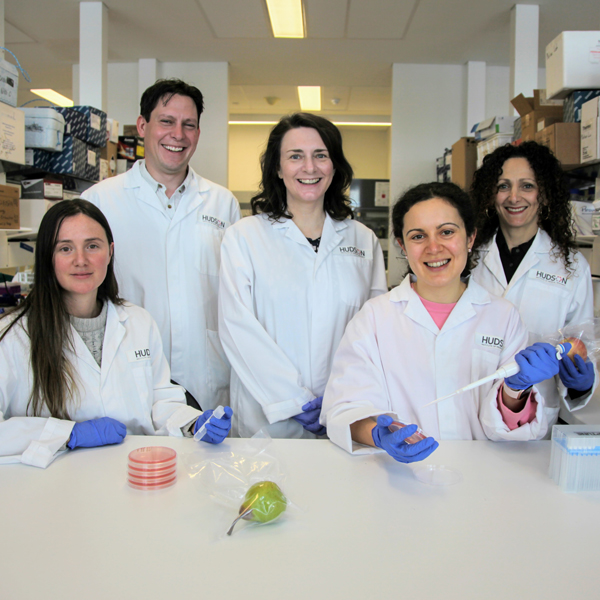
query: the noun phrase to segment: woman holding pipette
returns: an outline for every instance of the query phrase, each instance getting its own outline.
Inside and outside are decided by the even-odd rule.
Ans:
[[[484,158],[482,167],[475,173],[471,194],[477,210],[477,235],[474,247],[480,257],[471,277],[491,293],[507,299],[516,306],[529,333],[530,344],[571,324],[581,324],[593,318],[593,292],[589,265],[574,243],[570,202],[570,196],[560,164],[548,148],[533,142],[525,142],[519,146],[505,145]],[[545,408],[550,426],[557,421],[561,397],[570,411],[582,408],[592,396],[596,380],[593,364],[577,356],[575,362],[561,361],[558,375],[537,385],[545,399]]]
[[[157,325],[146,311],[120,298],[113,268],[114,244],[109,225],[101,211],[85,199],[59,202],[47,212],[40,225],[35,254],[35,284],[24,302],[0,320],[0,463],[20,462],[44,468],[62,451],[79,447],[94,447],[121,442],[128,432],[133,434],[190,436],[206,422],[213,411],[202,413],[186,405],[182,388],[172,384]],[[203,442],[219,443],[227,436],[231,422],[231,409],[227,407],[225,416],[207,423]]]
[[[335,356],[323,403],[323,419],[331,439],[349,452],[364,453],[379,447],[402,463],[425,459],[438,445],[434,440],[461,439],[524,440],[540,439],[547,433],[548,423],[543,409],[544,400],[533,385],[558,372],[557,351],[549,344],[539,344],[526,349],[527,333],[513,304],[493,296],[468,278],[470,253],[475,239],[474,215],[468,195],[454,184],[421,184],[407,191],[393,208],[392,221],[394,234],[406,255],[411,271],[400,285],[387,294],[369,301],[349,324]],[[500,379],[433,405],[425,405],[491,373],[516,358],[521,371],[505,380]],[[417,424],[431,437],[413,444],[403,441],[415,432]],[[393,419],[414,424],[392,433],[389,428]]]

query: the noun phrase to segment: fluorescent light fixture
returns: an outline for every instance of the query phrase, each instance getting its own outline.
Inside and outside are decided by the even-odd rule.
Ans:
[[[72,100],[66,97],[51,89],[31,89],[30,91],[35,94],[53,103],[58,106],[65,107],[72,107],[74,104]]]
[[[350,126],[373,127],[391,127],[391,122],[344,122],[332,121],[337,127],[344,126]],[[260,121],[240,120],[238,121],[232,120],[227,123],[230,125],[267,125],[271,126],[276,125],[279,121]]]
[[[305,38],[303,6],[301,0],[266,0],[270,20],[273,32],[274,38]]]
[[[320,86],[298,86],[298,93],[300,105],[302,111],[321,111],[321,90]]]

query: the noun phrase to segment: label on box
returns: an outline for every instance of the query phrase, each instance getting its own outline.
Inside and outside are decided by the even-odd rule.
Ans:
[[[375,182],[375,206],[389,206],[389,182],[377,181],[379,182]]]
[[[99,131],[101,128],[101,117],[95,113],[91,113],[90,116],[90,124],[91,128]]]
[[[62,183],[50,182],[44,182],[44,194],[45,198],[62,198],[63,194],[63,188]]]
[[[96,165],[96,152],[93,150],[89,150],[88,148],[87,155],[87,162],[90,166],[95,167]]]

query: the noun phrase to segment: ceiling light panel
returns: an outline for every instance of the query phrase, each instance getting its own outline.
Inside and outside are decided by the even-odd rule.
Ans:
[[[305,38],[305,33],[303,7],[301,0],[266,0],[267,7],[274,37],[279,38]]]
[[[301,110],[306,111],[321,111],[321,90],[320,86],[298,86],[298,94]]]
[[[49,101],[58,106],[65,107],[72,107],[74,104],[72,100],[66,97],[51,89],[31,89],[30,92],[35,94]]]

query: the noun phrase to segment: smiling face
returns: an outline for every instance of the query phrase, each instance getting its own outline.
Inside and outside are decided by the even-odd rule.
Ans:
[[[510,234],[517,231],[524,240],[530,239],[536,234],[538,225],[539,195],[539,188],[533,171],[527,159],[520,157],[506,160],[503,166],[502,173],[498,182],[498,189],[495,201],[495,205],[503,232]]]
[[[113,251],[113,244],[109,244],[106,233],[101,225],[93,219],[83,214],[65,218],[59,229],[53,257],[54,270],[57,280],[63,291],[63,296],[69,313],[78,316],[82,313],[78,307],[95,305],[98,287],[104,282]]]
[[[326,191],[332,182],[335,171],[328,151],[319,134],[315,129],[307,127],[301,127],[289,130],[283,137],[281,142],[279,176],[283,181],[287,191],[287,205],[293,213],[292,206],[300,204],[320,204],[322,209]]]
[[[197,108],[192,98],[175,94],[165,106],[161,98],[150,115],[150,120],[146,121],[142,115],[138,117],[137,125],[139,135],[144,138],[146,167],[155,180],[166,185],[169,181],[162,181],[166,178],[170,179],[175,176],[180,176],[182,181],[186,174],[188,163],[196,149],[200,133]]]
[[[421,297],[436,302],[449,303],[457,301],[465,287],[460,278],[468,260],[468,251],[473,245],[475,234],[468,238],[464,223],[457,209],[445,200],[437,197],[414,204],[404,217],[403,234],[403,241],[399,241],[405,252],[410,266],[417,279],[415,289]]]

